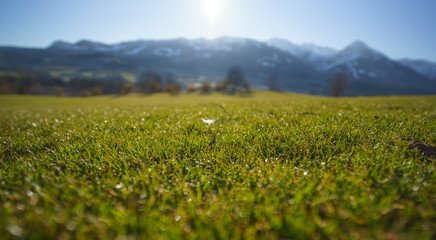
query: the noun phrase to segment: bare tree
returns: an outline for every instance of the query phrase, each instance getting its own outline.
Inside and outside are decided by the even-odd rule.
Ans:
[[[346,72],[344,71],[343,71],[336,73],[336,74],[332,79],[330,83],[331,93],[333,97],[338,97],[344,93],[347,88],[349,84],[349,78]]]
[[[278,74],[271,74],[269,78],[269,90],[274,91],[280,91],[279,77]]]
[[[130,82],[126,81],[124,82],[122,82],[120,92],[118,92],[122,95],[126,95],[132,92],[133,92],[134,88],[134,84]]]
[[[148,93],[155,93],[162,92],[162,88],[161,83],[157,80],[153,79],[149,81],[147,85],[147,89],[146,87]]]
[[[137,87],[148,93],[154,93],[163,91],[162,86],[162,79],[159,73],[153,72],[145,72],[138,78],[136,83]]]
[[[201,85],[201,93],[206,94],[207,94],[211,93],[212,89],[212,85],[210,81],[204,81]]]
[[[90,94],[93,96],[98,96],[103,94],[103,89],[99,87],[94,87],[90,89]]]
[[[245,76],[242,70],[238,67],[231,67],[228,71],[227,76],[227,80],[230,85],[231,86],[235,88],[241,88],[245,90],[245,91],[249,91],[250,89],[250,85]]]
[[[176,83],[167,83],[165,88],[165,92],[169,93],[173,95],[179,94],[181,92],[182,86],[180,84]]]
[[[58,86],[54,86],[52,90],[54,95],[57,96],[62,96],[64,95],[64,91],[63,88]]]

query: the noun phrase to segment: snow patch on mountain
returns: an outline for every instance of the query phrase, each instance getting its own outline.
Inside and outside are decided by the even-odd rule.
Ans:
[[[353,78],[358,79],[359,79],[359,75],[355,68],[354,68],[353,64],[349,62],[347,65],[349,70],[352,74]]]
[[[274,38],[267,41],[267,45],[278,48],[287,52],[295,56],[304,58],[310,62],[314,62],[321,61],[330,56],[336,53],[337,51],[331,48],[318,46],[314,44],[307,43],[299,45],[291,43],[291,42],[286,40],[277,38]]]
[[[198,52],[200,53],[195,53],[195,58],[201,58],[208,59],[212,57],[212,53],[208,52]]]
[[[188,44],[192,49],[198,52],[232,52],[234,49],[235,44],[233,43],[240,44],[242,40],[235,39],[227,37],[225,38],[220,38],[213,40],[197,39],[190,41]]]
[[[140,46],[129,50],[124,52],[123,55],[128,55],[133,56],[131,55],[136,55],[141,52],[147,48],[147,45],[145,44],[141,45]]]
[[[110,46],[112,51],[119,52],[120,52],[126,49],[126,46],[124,44],[120,43],[119,44],[115,44]]]
[[[76,46],[81,50],[91,51],[96,52],[113,52],[115,51],[113,47],[113,45],[107,45],[102,43],[90,41],[91,40],[82,40],[78,42],[74,45]]]
[[[315,54],[315,55],[327,57],[328,56],[330,56],[336,53],[338,51],[334,49],[333,48],[320,46],[310,43],[305,43],[301,45],[302,48],[310,52]]]
[[[79,50],[82,48],[79,46],[77,46],[73,44],[63,41],[56,41],[47,48],[52,49],[69,50]]]
[[[271,67],[275,68],[277,65],[274,63],[260,59],[258,59],[258,62],[261,66],[266,67]]]
[[[175,49],[175,50],[171,48],[165,47],[160,47],[156,49],[153,52],[154,55],[166,57],[176,57],[180,55],[181,49]]]
[[[436,63],[431,62],[424,60],[417,60],[403,59],[398,61],[404,66],[412,68],[413,70],[426,77],[432,80],[436,80]]]
[[[259,64],[265,67],[276,67],[277,65],[278,64],[282,62],[277,54],[273,54],[272,56],[266,56],[262,57],[257,60]]]
[[[266,43],[270,46],[275,47],[290,53],[296,56],[303,56],[306,52],[304,49],[286,40],[277,38],[275,38],[268,40]]]

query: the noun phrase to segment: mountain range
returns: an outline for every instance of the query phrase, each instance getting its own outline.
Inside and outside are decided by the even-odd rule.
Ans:
[[[407,59],[395,60],[357,40],[341,50],[309,44],[296,45],[287,40],[275,38],[267,41],[260,41],[244,38],[222,37],[213,40],[197,39],[141,40],[124,42],[116,44],[106,44],[85,40],[73,43],[58,40],[46,48],[0,47],[0,74],[13,74],[18,71],[45,72],[52,76],[67,80],[76,77],[101,77],[118,76],[134,81],[137,76],[146,71],[153,71],[163,74],[172,74],[183,84],[205,78],[215,82],[223,78],[230,67],[237,66],[241,68],[252,85],[260,89],[267,89],[269,78],[273,73],[279,77],[280,88],[284,91],[289,91],[323,95],[328,95],[330,81],[338,71],[347,71],[350,80],[346,95],[373,95],[436,94],[436,63],[423,60],[413,60]]]

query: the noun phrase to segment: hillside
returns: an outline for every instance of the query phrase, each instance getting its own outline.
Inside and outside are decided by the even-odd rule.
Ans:
[[[199,39],[143,40],[125,42],[111,45],[85,40],[72,44],[67,42],[57,41],[45,49],[32,49],[5,47],[0,48],[0,70],[3,75],[25,71],[32,72],[43,72],[66,80],[76,77],[93,77],[104,78],[122,77],[130,81],[135,81],[136,77],[146,71],[154,71],[164,74],[173,74],[184,84],[190,81],[195,81],[202,76],[215,82],[224,78],[228,69],[233,66],[238,66],[243,69],[248,80],[259,89],[268,89],[268,78],[273,74],[278,75],[281,90],[324,95],[329,95],[329,83],[334,74],[339,71],[346,71],[351,79],[346,95],[380,95],[403,94],[436,94],[435,77],[427,71],[421,71],[423,63],[417,61],[412,65],[390,59],[378,51],[359,41],[354,42],[342,50],[337,50],[312,44],[296,45],[285,40],[275,39],[265,42],[241,38],[222,37],[212,40]]]

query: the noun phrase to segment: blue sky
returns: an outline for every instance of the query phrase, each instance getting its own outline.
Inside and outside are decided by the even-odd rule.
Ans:
[[[103,1],[91,0],[1,0],[0,5],[0,46],[46,47],[56,40],[75,42],[82,39],[86,39],[108,43],[116,43],[124,41],[143,39],[196,38],[212,38],[222,36],[246,37],[261,40],[267,40],[274,37],[284,38],[294,43],[309,43],[341,49],[355,40],[361,40],[394,59],[404,58],[425,59],[436,62],[436,0],[221,0],[222,12],[216,17],[212,29],[203,5],[205,0],[107,0]]]

